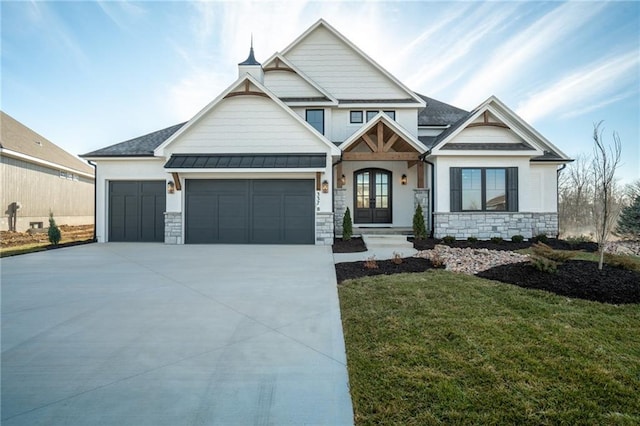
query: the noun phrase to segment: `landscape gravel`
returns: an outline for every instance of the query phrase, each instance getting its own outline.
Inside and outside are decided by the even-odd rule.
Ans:
[[[490,269],[497,266],[516,263],[526,262],[530,260],[528,256],[519,254],[514,252],[493,250],[478,248],[454,248],[444,245],[436,245],[433,249],[420,251],[414,256],[428,259],[435,265],[445,265],[446,270],[468,274],[473,274]]]

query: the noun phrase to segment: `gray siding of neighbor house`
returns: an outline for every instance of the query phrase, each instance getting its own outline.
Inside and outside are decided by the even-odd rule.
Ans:
[[[9,205],[14,202],[19,202],[22,208],[18,209],[16,231],[24,231],[29,228],[31,222],[42,222],[44,227],[48,227],[48,219],[49,211],[53,212],[58,225],[75,225],[94,224],[94,180],[70,172],[66,172],[71,178],[61,177],[60,170],[46,167],[2,155],[0,159],[0,178],[2,182],[0,197],[2,212],[0,223],[0,230],[9,230]]]

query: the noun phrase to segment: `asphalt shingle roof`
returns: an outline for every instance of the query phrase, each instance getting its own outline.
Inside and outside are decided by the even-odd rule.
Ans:
[[[186,122],[176,125],[125,141],[82,155],[82,157],[133,157],[152,156],[155,149],[186,124]]]
[[[418,112],[418,126],[433,126],[452,125],[457,122],[462,118],[466,118],[470,114],[466,111],[461,109],[429,97],[416,93],[421,98],[426,102],[427,106]]]

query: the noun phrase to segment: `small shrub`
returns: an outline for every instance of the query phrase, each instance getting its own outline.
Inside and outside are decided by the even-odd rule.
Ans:
[[[575,236],[567,237],[565,240],[568,244],[572,246],[576,246],[582,243],[591,242],[591,238],[589,236],[583,235],[578,235],[580,236]]]
[[[420,204],[418,204],[415,210],[413,218],[413,228],[414,238],[418,240],[426,238],[426,230],[424,216],[422,208]]]
[[[546,234],[542,233],[539,234],[538,234],[534,237],[534,241],[544,243],[544,244],[548,243],[548,238]]]
[[[555,250],[543,243],[534,243],[531,247],[534,256],[541,257],[560,263],[564,262],[574,257],[575,253],[571,251]]]
[[[435,268],[441,268],[445,266],[444,260],[439,253],[438,253],[434,251],[430,257],[430,260],[432,264]]]
[[[609,253],[604,253],[604,262],[611,266],[633,271],[640,271],[640,264],[633,260],[630,256],[626,255],[622,255]]]
[[[48,238],[51,244],[57,246],[61,239],[61,231],[57,225],[53,216],[53,212],[50,212],[49,219]]]
[[[476,243],[478,242],[478,238],[473,236],[471,236],[467,238],[467,241],[470,243]]]
[[[348,207],[347,206],[343,219],[342,227],[343,227],[342,237],[343,241],[348,241],[351,239],[353,231],[352,226],[352,221],[350,211]]]
[[[393,252],[393,256],[392,261],[394,264],[398,265],[403,263],[402,255],[401,253]]]
[[[511,241],[515,243],[522,243],[524,241],[524,237],[521,235],[515,235],[511,237]]]
[[[365,261],[364,262],[364,267],[368,269],[378,269],[378,267],[379,267],[375,258],[375,256],[371,256]]]
[[[549,273],[553,273],[557,272],[558,265],[560,265],[556,261],[549,259],[545,257],[535,256],[535,255],[531,257],[531,264],[538,270],[542,272]]]
[[[454,243],[456,240],[457,239],[453,236],[448,235],[444,237],[442,239],[444,243],[449,244]]]
[[[495,244],[501,244],[503,242],[503,238],[498,236],[494,237],[491,237],[490,241]]]

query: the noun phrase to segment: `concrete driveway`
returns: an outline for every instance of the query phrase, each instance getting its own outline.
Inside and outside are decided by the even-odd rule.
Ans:
[[[287,425],[334,425],[353,424],[353,418],[333,261],[330,248],[317,246],[174,246],[159,244],[107,244],[86,245],[2,259],[2,356],[1,379],[2,390],[1,421],[2,425]]]

